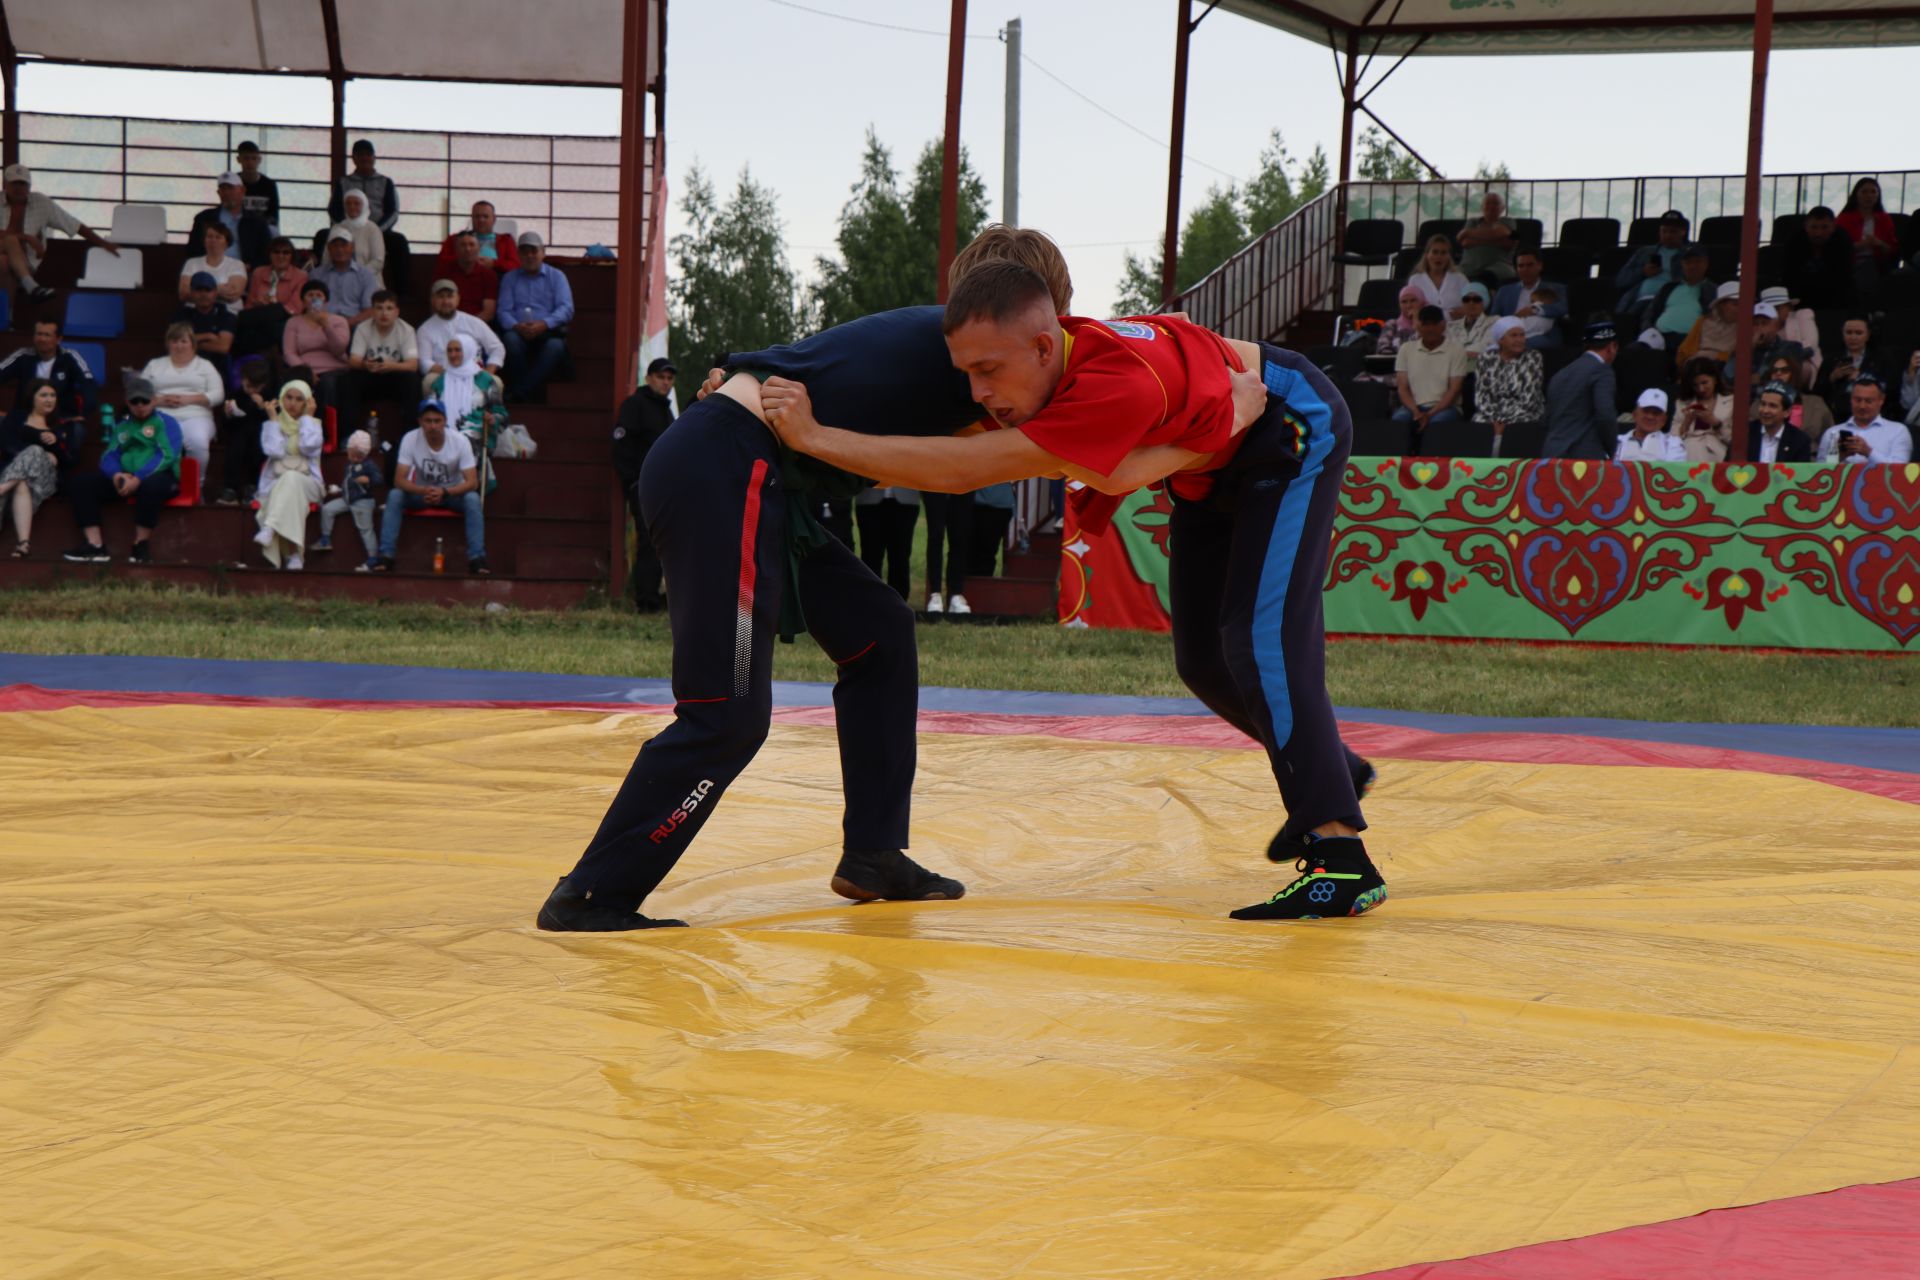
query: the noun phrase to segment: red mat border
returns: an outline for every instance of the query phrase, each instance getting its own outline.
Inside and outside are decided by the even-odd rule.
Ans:
[[[1715,747],[1579,735],[1485,732],[1446,733],[1366,722],[1342,721],[1341,732],[1350,747],[1364,755],[1436,761],[1714,769],[1800,777],[1908,803],[1920,804],[1920,775]],[[922,710],[918,721],[922,732],[988,736],[1036,735],[1086,741],[1225,749],[1256,749],[1257,744],[1212,716],[1057,716]],[[50,690],[28,685],[0,687],[0,713],[86,707],[108,708],[175,705],[284,706],[343,711],[440,708],[566,710],[608,713],[667,715],[672,706],[632,703],[480,701],[368,701],[153,692]],[[774,719],[781,723],[831,727],[834,715],[831,707],[775,708]]]
[[[1461,1259],[1410,1265],[1366,1274],[1351,1280],[1617,1280],[1699,1280],[1703,1277],[1736,1277],[1745,1280],[1827,1280],[1838,1277],[1884,1280],[1920,1280],[1920,1178],[1881,1184],[1867,1184],[1740,1207],[1711,1210],[1690,1217],[1622,1229],[1569,1240],[1545,1242]]]

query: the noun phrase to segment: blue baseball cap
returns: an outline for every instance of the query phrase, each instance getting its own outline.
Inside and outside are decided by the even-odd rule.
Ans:
[[[205,289],[212,290],[218,287],[217,279],[208,271],[198,271],[192,275],[189,281],[189,288],[194,290]]]
[[[429,397],[421,401],[417,408],[417,415],[431,411],[439,413],[443,417],[448,416],[445,405],[441,400]]]

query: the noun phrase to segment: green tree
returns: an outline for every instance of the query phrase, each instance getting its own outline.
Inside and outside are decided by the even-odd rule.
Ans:
[[[1286,147],[1281,131],[1274,128],[1261,154],[1259,168],[1244,189],[1245,221],[1250,233],[1257,235],[1277,225],[1299,208],[1324,193],[1329,185],[1329,164],[1323,148],[1317,146],[1303,167],[1296,161]]]
[[[1391,182],[1396,181],[1419,181],[1428,176],[1425,166],[1393,141],[1391,137],[1377,127],[1369,126],[1362,135],[1359,146],[1358,178],[1363,181]]]
[[[1329,165],[1323,149],[1317,147],[1303,166],[1289,153],[1280,130],[1274,129],[1260,156],[1258,168],[1244,187],[1212,185],[1202,203],[1188,215],[1180,239],[1175,288],[1181,292],[1198,282],[1253,239],[1281,222],[1305,204],[1325,193],[1329,185]],[[1128,251],[1115,307],[1119,314],[1144,314],[1157,309],[1161,301],[1162,251],[1143,257]]]
[[[716,354],[728,351],[749,351],[795,340],[798,322],[796,278],[785,254],[783,230],[773,192],[753,181],[744,167],[731,197],[723,206],[711,181],[696,163],[688,172],[681,204],[689,226],[669,244],[675,274],[669,285],[669,317],[672,341],[681,361],[703,372]]]
[[[821,326],[837,324],[878,311],[936,302],[942,177],[942,144],[939,138],[927,144],[916,161],[910,186],[903,195],[890,153],[870,127],[867,135],[860,175],[842,212],[838,237],[839,258],[817,258],[820,282],[812,298]],[[971,166],[963,147],[959,179],[958,244],[968,243],[987,220],[985,184]]]

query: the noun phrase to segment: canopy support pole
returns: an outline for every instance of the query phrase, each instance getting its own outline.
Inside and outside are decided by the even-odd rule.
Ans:
[[[654,41],[665,51],[666,0],[656,0],[661,30],[657,35],[649,30],[649,12],[655,0],[625,0],[621,115],[615,332],[615,353],[610,405],[616,408],[640,385],[640,351],[658,318],[648,314],[650,283],[654,274],[653,251],[660,246],[649,241],[648,204],[655,196],[654,184],[664,180],[664,55],[653,84],[655,127],[651,140],[647,133],[646,105],[649,53]],[[628,571],[626,551],[627,497],[618,477],[609,471],[609,522],[610,532],[608,598],[614,602],[623,599]],[[703,378],[709,353],[701,353],[690,371]]]
[[[0,111],[0,164],[11,165],[19,162],[20,149],[18,97],[18,58],[3,0],[0,0],[0,85],[4,92],[4,107]]]
[[[1753,371],[1754,308],[1758,289],[1758,258],[1763,141],[1767,84],[1773,28],[1773,0],[1756,0],[1749,123],[1740,255],[1739,309],[1735,357],[1732,436],[1728,461],[1745,462],[1747,454]]]
[[[1179,216],[1183,159],[1190,42],[1194,26],[1192,18],[1192,0],[1178,0],[1175,65],[1172,101],[1166,215],[1163,243],[1162,288],[1162,307],[1170,307],[1177,294]]]
[[[945,128],[943,142],[939,245],[936,284],[938,301],[944,304],[948,295],[948,274],[957,251],[958,215],[957,200],[959,175],[960,130],[966,32],[967,0],[952,0],[950,16]]]
[[[1341,86],[1343,108],[1334,226],[1334,252],[1336,256],[1334,291],[1335,309],[1345,305],[1345,265],[1338,262],[1338,255],[1346,250],[1345,236],[1349,218],[1349,186],[1351,179],[1354,128],[1358,79],[1358,31],[1349,29],[1346,36],[1346,63]],[[1333,34],[1329,31],[1329,44]]]
[[[333,171],[329,176],[330,185],[346,172],[349,164],[344,116],[345,86],[346,78],[341,47],[339,22],[335,0],[320,0],[328,62],[328,75],[331,88],[331,115],[330,144],[333,155]]]

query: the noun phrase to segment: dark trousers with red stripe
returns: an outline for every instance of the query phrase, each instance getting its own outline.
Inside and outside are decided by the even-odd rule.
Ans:
[[[651,449],[641,472],[640,497],[647,530],[665,573],[673,651],[674,721],[646,743],[568,882],[575,891],[646,896],[668,874],[765,740],[771,720],[772,646],[788,575],[787,492],[779,480],[774,438],[768,428],[735,401],[714,394],[687,409]],[[913,616],[903,600],[840,542],[833,541],[801,562],[796,581],[810,634],[839,667],[833,694],[845,799],[844,849],[855,851],[906,848],[916,753],[918,675]]]

